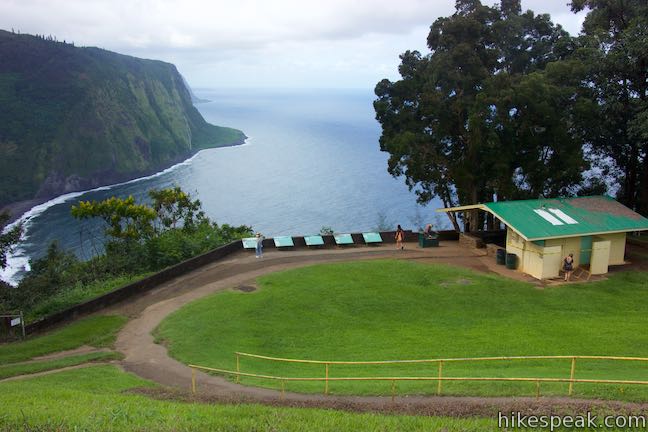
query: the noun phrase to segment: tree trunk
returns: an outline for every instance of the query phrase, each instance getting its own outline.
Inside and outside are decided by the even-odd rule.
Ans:
[[[461,232],[461,230],[459,224],[457,220],[456,215],[454,212],[446,212],[446,214],[450,220],[456,232]]]

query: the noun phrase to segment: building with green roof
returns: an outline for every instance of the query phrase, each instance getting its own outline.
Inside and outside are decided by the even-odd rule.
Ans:
[[[626,233],[648,230],[648,219],[642,216],[607,196],[544,199],[497,202],[442,209],[438,210],[445,212],[455,211],[482,210],[490,213],[507,226],[506,252],[517,256],[518,269],[539,279],[547,279],[558,277],[565,256],[573,254],[575,266],[586,268],[591,274],[603,274],[608,272],[609,265],[625,264],[625,253]]]

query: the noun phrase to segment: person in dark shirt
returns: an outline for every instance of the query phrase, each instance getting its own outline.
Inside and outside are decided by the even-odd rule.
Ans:
[[[565,281],[569,281],[570,278],[573,271],[573,254],[571,253],[566,257],[564,259],[564,263],[563,267],[565,274]]]

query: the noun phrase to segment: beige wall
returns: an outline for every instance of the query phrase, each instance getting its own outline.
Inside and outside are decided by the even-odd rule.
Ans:
[[[506,252],[516,254],[518,257],[518,271],[525,271],[525,258],[524,256],[525,240],[516,233],[507,227]]]
[[[614,234],[606,234],[598,236],[597,237],[604,240],[608,240],[611,242],[610,247],[610,258],[609,265],[620,265],[625,263],[625,258],[624,260],[625,253],[626,237],[626,233],[616,233]]]
[[[516,233],[507,227],[506,252],[517,254],[519,264],[518,269],[538,279],[543,279],[557,277],[565,256],[572,253],[575,267],[580,266],[581,237],[576,237],[545,240],[545,247],[539,246],[532,242],[526,241]],[[624,264],[626,233],[621,233],[600,235],[593,238],[593,242],[609,241],[609,265],[615,265]],[[599,272],[603,270],[603,264],[598,261],[595,271]],[[561,250],[559,258],[555,255]]]
[[[599,237],[595,237],[592,246],[592,254],[590,268],[590,272],[592,275],[605,274],[607,273],[610,259],[610,253],[611,241],[602,239]]]
[[[553,239],[547,240],[545,244],[546,247],[561,246],[563,253],[563,258],[572,253],[574,260],[574,267],[580,266],[580,254],[581,246],[580,248],[581,237],[572,237],[574,238],[569,238]]]
[[[543,266],[542,279],[554,278],[559,276],[559,272],[562,268],[563,258],[564,254],[561,246],[545,246],[543,253]]]

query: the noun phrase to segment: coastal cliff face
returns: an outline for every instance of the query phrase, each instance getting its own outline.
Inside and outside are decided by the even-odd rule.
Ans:
[[[127,180],[158,171],[187,158],[200,149],[239,144],[246,138],[241,131],[208,124],[192,104],[191,95],[174,65],[158,61],[140,59],[95,48],[78,48],[68,44],[33,36],[0,31],[0,207],[23,200],[45,199],[62,194]]]

